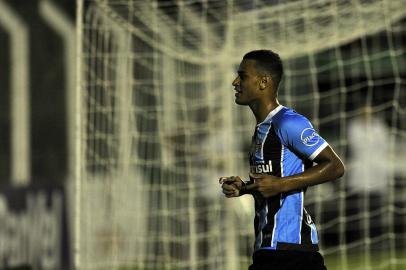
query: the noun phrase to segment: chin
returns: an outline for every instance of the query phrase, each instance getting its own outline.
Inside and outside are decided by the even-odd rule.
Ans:
[[[236,104],[241,105],[248,105],[248,103],[237,99],[235,101]]]

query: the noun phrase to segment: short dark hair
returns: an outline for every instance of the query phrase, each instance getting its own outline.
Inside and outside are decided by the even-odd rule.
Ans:
[[[275,85],[275,90],[277,90],[283,75],[283,67],[281,59],[278,54],[270,50],[255,50],[249,52],[244,55],[243,59],[250,59],[256,61],[256,67],[258,71],[266,74],[270,74]]]

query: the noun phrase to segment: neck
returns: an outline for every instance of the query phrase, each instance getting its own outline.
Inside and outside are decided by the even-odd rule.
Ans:
[[[265,120],[265,119],[271,111],[275,109],[279,104],[278,100],[274,97],[273,99],[265,101],[261,100],[253,104],[248,105],[251,109],[256,119],[257,124],[258,124]]]

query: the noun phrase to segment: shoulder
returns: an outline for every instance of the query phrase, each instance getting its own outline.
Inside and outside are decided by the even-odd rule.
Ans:
[[[313,160],[314,156],[318,154],[327,144],[325,140],[315,131],[312,125],[308,119],[304,116],[298,113],[291,109],[287,108],[286,110],[281,111],[281,113],[275,120],[275,126],[276,132],[284,145],[296,152],[312,160]]]
[[[311,124],[309,120],[304,116],[298,113],[292,109],[286,107],[280,111],[274,118],[272,122],[274,123],[276,129],[278,129],[282,131],[287,131],[292,130],[301,129],[304,127],[311,127]]]

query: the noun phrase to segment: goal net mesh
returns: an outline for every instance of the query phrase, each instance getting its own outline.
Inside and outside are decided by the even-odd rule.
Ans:
[[[248,179],[247,155],[255,121],[248,107],[239,107],[234,102],[234,93],[231,84],[242,56],[252,49],[271,49],[279,53],[283,61],[285,73],[279,93],[279,102],[307,116],[346,163],[347,173],[342,179],[307,189],[305,205],[315,218],[319,233],[321,249],[329,269],[400,269],[406,265],[405,203],[406,149],[405,84],[406,0],[312,0],[305,1],[249,0],[141,1],[119,0],[85,1],[78,31],[82,48],[80,55],[81,74],[80,85],[81,158],[76,161],[81,173],[76,186],[76,256],[79,269],[247,269],[253,249],[254,234],[253,219],[253,199],[247,196],[227,200],[222,194],[218,182],[219,176],[236,175]]]

